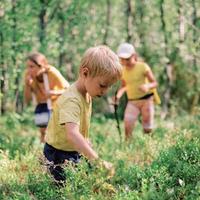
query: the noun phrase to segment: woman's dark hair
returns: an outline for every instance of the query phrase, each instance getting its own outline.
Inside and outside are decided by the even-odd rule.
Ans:
[[[39,58],[43,58],[41,59],[44,60],[45,63],[48,63],[47,58],[42,54],[38,52],[34,52],[32,53],[27,56],[27,60],[30,60],[31,61],[39,67],[42,67],[40,63],[38,63]]]

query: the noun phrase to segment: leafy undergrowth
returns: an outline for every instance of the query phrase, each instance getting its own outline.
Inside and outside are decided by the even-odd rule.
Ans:
[[[43,147],[39,142],[39,134],[33,124],[32,118],[26,113],[21,116],[17,114],[10,114],[1,118],[0,123],[1,128],[0,133],[0,199],[6,200],[9,199],[43,199],[58,199],[92,199],[96,200],[101,199],[119,199],[124,200],[128,199],[161,200],[187,199],[192,200],[199,199],[200,193],[200,129],[199,116],[188,116],[175,118],[162,121],[157,121],[157,127],[152,136],[143,134],[140,124],[138,123],[134,131],[132,140],[127,144],[122,140],[121,145],[118,132],[116,128],[116,122],[112,119],[107,119],[103,117],[97,117],[93,119],[91,126],[91,138],[93,145],[103,159],[113,162],[115,169],[115,173],[113,177],[103,169],[90,168],[84,160],[77,168],[69,167],[66,169],[67,177],[67,186],[59,189],[55,187],[45,169],[40,163]]]

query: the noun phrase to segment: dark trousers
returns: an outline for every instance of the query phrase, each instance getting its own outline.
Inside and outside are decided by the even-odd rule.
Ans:
[[[46,164],[49,171],[54,178],[56,185],[60,186],[64,186],[66,181],[66,176],[64,168],[65,167],[61,165],[64,164],[66,160],[69,161],[70,161],[75,164],[79,163],[80,161],[81,156],[78,152],[74,151],[65,151],[59,150],[50,145],[46,143],[44,147],[44,152],[43,150],[44,155],[48,161]]]

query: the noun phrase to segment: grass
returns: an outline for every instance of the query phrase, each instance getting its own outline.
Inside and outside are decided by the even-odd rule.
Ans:
[[[194,116],[175,117],[164,121],[158,120],[153,136],[143,135],[141,127],[138,123],[133,134],[134,136],[128,144],[124,142],[120,145],[119,135],[116,126],[116,122],[112,119],[107,119],[101,116],[93,118],[90,131],[93,145],[103,159],[113,162],[115,169],[115,175],[111,176],[103,169],[89,169],[87,163],[83,161],[77,168],[70,167],[66,169],[67,177],[67,186],[60,189],[54,187],[45,169],[39,162],[42,155],[43,146],[39,142],[39,134],[32,122],[32,118],[28,113],[24,113],[22,116],[10,113],[0,119],[0,180],[0,199],[6,200],[11,199],[27,200],[30,199],[55,199],[59,200],[66,199],[80,199],[84,200],[89,199],[93,200],[107,199],[122,200],[131,199],[136,200],[142,199],[146,200],[191,199],[191,200],[200,199],[200,137],[199,133],[200,127],[200,118],[198,115]],[[121,127],[123,130],[123,123]]]

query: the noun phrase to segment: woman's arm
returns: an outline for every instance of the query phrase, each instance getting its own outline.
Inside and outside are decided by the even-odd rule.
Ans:
[[[51,97],[53,95],[59,96],[66,90],[62,89],[64,90],[52,90],[46,91],[46,95],[47,97]]]
[[[121,80],[121,87],[117,92],[116,96],[114,97],[115,99],[115,103],[118,103],[119,100],[126,91],[126,84],[124,80]]]
[[[151,70],[148,70],[145,74],[145,75],[149,81],[149,83],[141,85],[139,88],[140,90],[146,93],[147,92],[152,89],[156,88],[157,86],[158,85],[153,73]]]

